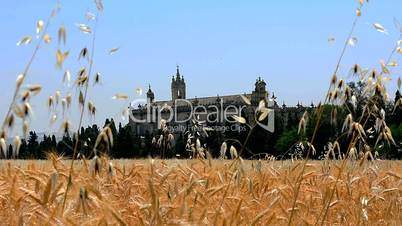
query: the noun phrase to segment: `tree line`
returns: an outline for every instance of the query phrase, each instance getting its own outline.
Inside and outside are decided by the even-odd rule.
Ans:
[[[288,121],[287,126],[283,128],[280,118],[275,118],[276,130],[273,134],[258,127],[249,135],[249,129],[241,131],[209,131],[207,136],[195,136],[209,152],[214,157],[219,157],[222,143],[226,142],[228,146],[233,146],[240,149],[247,136],[251,135],[249,140],[245,146],[242,154],[243,158],[259,158],[269,156],[274,156],[280,159],[286,159],[295,156],[303,157],[303,147],[313,134],[316,123],[314,114],[315,108],[305,108],[309,116],[309,122],[304,133],[299,132],[298,119]],[[117,128],[113,119],[105,119],[104,127],[109,126],[112,132],[114,144],[112,148],[104,153],[113,158],[132,158],[161,157],[161,151],[156,144],[156,140],[164,132],[159,130],[152,134],[141,136],[136,135],[128,124],[124,126],[120,123]],[[328,141],[337,140],[341,150],[346,150],[349,143],[349,138],[340,132],[346,116],[350,111],[347,106],[324,105],[322,121],[320,123],[319,133],[315,134],[316,138],[314,145],[317,152],[313,158],[322,159],[328,149]],[[27,140],[23,138],[17,159],[45,159],[48,153],[55,153],[70,158],[73,153],[73,147],[76,137],[68,132],[58,141],[54,135],[44,135],[40,142],[36,131],[30,131]],[[389,159],[394,158],[402,158],[402,106],[395,107],[402,94],[397,91],[393,102],[379,104],[385,111],[387,116],[386,122],[392,132],[395,144],[382,143],[375,146],[373,152],[380,157]],[[95,124],[86,128],[82,127],[80,130],[77,150],[79,155],[86,158],[92,158],[95,142],[101,129]],[[169,158],[190,158],[192,154],[187,147],[190,135],[200,133],[197,131],[188,131],[175,135],[174,143],[162,157]],[[360,83],[350,84],[357,96],[362,92],[364,84]],[[358,103],[357,107],[352,114],[359,115],[364,109]],[[369,135],[367,139],[372,144],[378,142],[377,137]],[[12,156],[13,146],[9,144],[7,156]],[[338,112],[335,119],[333,115],[334,111]],[[375,124],[368,118],[369,124]],[[205,125],[212,127],[213,125]]]

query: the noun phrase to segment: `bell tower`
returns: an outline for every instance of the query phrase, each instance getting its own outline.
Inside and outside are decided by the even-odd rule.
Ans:
[[[149,88],[147,92],[147,102],[149,103],[153,103],[155,98],[154,92],[151,90],[151,86],[149,83]]]
[[[179,67],[177,64],[176,74],[177,75],[172,77],[171,87],[172,101],[174,101],[177,99],[186,99],[186,86],[185,82],[184,77],[180,75],[180,72]]]
[[[255,85],[255,89],[252,93],[251,98],[252,103],[257,106],[261,100],[263,100],[267,101],[268,99],[268,93],[266,89],[266,83],[260,76],[256,81]]]

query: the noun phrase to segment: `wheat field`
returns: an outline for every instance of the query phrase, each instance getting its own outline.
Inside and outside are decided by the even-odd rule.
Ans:
[[[50,160],[37,161],[2,161],[0,172],[0,223],[10,225],[287,225],[292,211],[294,216],[291,225],[402,225],[402,161],[347,162],[338,180],[336,179],[341,168],[341,161],[314,161],[307,163],[301,180],[299,193],[294,210],[292,209],[297,180],[303,166],[303,162],[279,161],[207,160],[111,160],[104,158],[88,161],[76,161],[70,185],[68,187],[69,162],[51,155]],[[330,192],[335,183],[334,195],[331,200]],[[65,188],[70,189],[64,203]],[[328,202],[329,206],[327,215],[323,210]]]
[[[260,99],[251,121],[241,116],[233,117],[238,124],[246,125],[250,129],[243,142],[233,139],[227,140],[238,145],[239,153],[232,143],[221,142],[220,159],[214,159],[202,138],[195,129],[186,130],[185,151],[191,152],[193,159],[155,159],[115,160],[102,155],[110,152],[117,140],[111,125],[107,124],[96,133],[95,139],[83,139],[81,128],[96,117],[97,109],[106,109],[109,105],[95,105],[92,98],[98,94],[92,88],[101,84],[100,68],[95,63],[95,40],[107,41],[107,37],[97,36],[98,18],[102,17],[104,9],[103,0],[94,0],[90,11],[85,12],[86,22],[67,25],[68,31],[78,28],[80,36],[74,37],[78,33],[71,32],[72,40],[88,38],[88,42],[79,49],[78,60],[64,64],[76,58],[70,57],[70,35],[63,23],[57,20],[61,6],[59,0],[47,19],[36,21],[36,33],[28,33],[15,44],[21,47],[33,44],[27,65],[21,64],[21,73],[17,74],[9,105],[3,106],[4,118],[0,131],[0,225],[388,225],[395,226],[402,225],[402,161],[383,160],[392,155],[379,155],[392,150],[399,154],[401,143],[393,137],[392,130],[400,132],[386,120],[395,118],[395,126],[400,126],[399,115],[402,111],[402,99],[400,95],[392,102],[387,83],[392,80],[396,82],[399,95],[402,84],[399,74],[392,69],[399,65],[394,58],[402,54],[402,26],[394,17],[394,22],[398,36],[387,56],[380,56],[380,69],[374,65],[362,66],[356,63],[351,68],[349,74],[344,73],[344,56],[356,43],[360,18],[366,14],[365,7],[370,1],[358,0],[352,10],[354,16],[345,40],[341,40],[340,51],[325,95],[317,107],[310,113],[306,110],[294,126],[295,142],[282,156],[291,151],[290,160],[279,161],[273,156],[267,160],[243,160],[244,152],[250,145],[252,131],[268,117],[268,95]],[[70,138],[70,143],[64,142],[65,150],[54,150],[57,154],[46,152],[48,160],[15,160],[19,158],[44,157],[38,150],[36,154],[25,141],[31,131],[31,122],[35,120],[33,110],[46,111],[49,117],[49,124],[59,127],[59,131]],[[45,100],[46,106],[32,108],[31,99],[40,93],[47,84],[28,84],[36,75],[32,65],[40,51],[51,44],[55,49],[50,65],[55,64],[61,79],[60,89],[54,90]],[[161,134],[155,134],[151,142],[164,158],[167,151],[171,151],[175,140],[173,132],[168,129],[166,122],[161,123]],[[343,121],[342,129],[328,137],[321,157],[315,155],[320,133],[324,130],[321,126],[326,120],[331,127]],[[126,120],[131,114],[126,106],[133,97],[118,88],[111,100],[123,102],[124,108],[116,114]],[[355,80],[364,83],[359,95],[347,82]],[[388,35],[388,30],[379,23],[375,23],[371,25],[375,32]],[[114,47],[108,51],[100,50],[110,56],[116,54],[120,47]],[[70,70],[80,66],[76,78],[71,78]],[[83,148],[90,150],[91,160],[85,159]],[[246,105],[251,105],[251,99],[241,96]],[[192,128],[202,128],[197,122],[192,122]],[[329,114],[324,113],[327,106],[332,106]],[[19,156],[23,145],[26,155]],[[136,89],[136,95],[141,96],[142,89]],[[129,148],[118,148],[117,150],[134,151]],[[328,41],[331,45],[336,38],[330,37]],[[341,106],[346,115],[338,113]],[[71,117],[74,110],[79,117]],[[57,30],[47,29],[53,25]]]

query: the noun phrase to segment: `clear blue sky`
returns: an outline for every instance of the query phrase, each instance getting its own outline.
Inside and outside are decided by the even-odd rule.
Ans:
[[[116,93],[126,93],[134,97],[136,87],[143,87],[146,92],[147,83],[151,83],[157,99],[170,99],[170,80],[175,71],[176,63],[180,65],[187,82],[188,97],[233,94],[251,92],[256,78],[260,76],[267,81],[269,91],[275,93],[280,103],[284,101],[289,105],[294,105],[299,101],[308,104],[320,101],[324,95],[330,77],[344,41],[353,20],[358,1],[346,0],[275,1],[259,0],[240,1],[232,0],[204,0],[200,1],[178,0],[104,0],[105,10],[100,18],[95,57],[95,70],[103,74],[102,86],[90,89],[90,98],[97,106],[99,111],[95,122],[87,119],[86,123],[103,122],[105,117],[115,117],[119,121],[119,113],[128,103],[110,99]],[[56,33],[61,23],[66,26],[68,35],[67,48],[72,53],[64,66],[71,70],[74,78],[79,67],[78,54],[82,47],[90,45],[90,36],[80,33],[74,23],[86,23],[85,14],[86,10],[95,11],[92,0],[72,1],[63,0],[61,12],[51,25],[49,34],[54,38],[52,44],[43,46],[31,69],[28,83],[41,83],[44,87],[43,92],[32,101],[35,116],[31,126],[38,131],[53,131],[59,129],[59,124],[49,128],[46,98],[57,90],[65,91],[61,83],[62,72],[55,69]],[[22,36],[34,34],[36,21],[40,19],[46,19],[55,2],[50,0],[30,1],[1,1],[0,28],[2,35],[0,45],[1,102],[0,117],[4,115],[14,88],[15,76],[22,71],[35,45],[19,47],[15,45]],[[379,60],[387,57],[399,35],[393,24],[393,17],[401,19],[402,0],[378,0],[372,1],[364,8],[355,33],[358,40],[357,46],[348,48],[340,70],[343,76],[347,76],[350,66],[357,62],[366,67],[379,67]],[[377,32],[371,24],[379,22],[388,30],[389,36]],[[394,77],[390,89],[394,94],[396,79],[402,73],[399,67],[394,70]],[[114,56],[108,56],[108,50],[114,47],[122,48]],[[330,46],[327,40],[331,36],[336,37],[336,42]],[[75,124],[78,116],[74,113],[69,116]]]

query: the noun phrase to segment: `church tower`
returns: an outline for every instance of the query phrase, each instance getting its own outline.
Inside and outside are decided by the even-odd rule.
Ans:
[[[149,103],[153,103],[155,98],[154,92],[151,90],[151,86],[149,84],[149,88],[147,92],[147,102]]]
[[[180,75],[179,66],[177,66],[176,76],[173,76],[172,78],[171,89],[172,97],[172,101],[174,101],[177,99],[186,99],[186,86],[185,82],[184,77]]]
[[[251,99],[252,104],[257,106],[261,100],[263,100],[267,101],[268,99],[268,93],[266,89],[266,83],[260,76],[256,81],[255,86],[255,90],[252,92]]]

